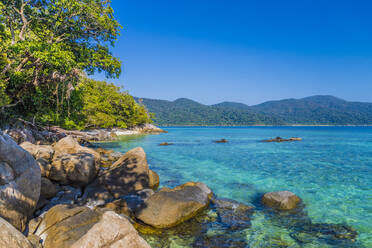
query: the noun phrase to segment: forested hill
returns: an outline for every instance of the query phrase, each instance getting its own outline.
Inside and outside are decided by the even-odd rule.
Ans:
[[[159,100],[142,98],[135,99],[145,105],[149,111],[155,114],[154,122],[160,125],[372,125],[372,103],[352,102],[347,101],[331,96],[312,96],[300,99],[288,99],[276,101],[269,101],[257,105],[249,106],[242,103],[230,102],[224,102],[213,105],[205,105],[186,98],[181,98],[174,101]]]

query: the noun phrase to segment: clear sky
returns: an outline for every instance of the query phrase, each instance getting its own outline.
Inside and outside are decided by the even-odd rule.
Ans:
[[[113,50],[114,55],[121,59],[123,72],[119,79],[108,80],[122,86],[134,96],[160,99],[173,100],[182,97],[190,98],[205,104],[212,104],[224,101],[235,101],[250,104],[255,104],[270,100],[289,98],[299,98],[312,95],[327,94],[354,101],[372,101],[372,1],[354,0],[345,1],[319,0],[143,0],[112,0],[115,16],[123,27],[122,33]],[[102,75],[96,75],[96,79],[103,79]]]

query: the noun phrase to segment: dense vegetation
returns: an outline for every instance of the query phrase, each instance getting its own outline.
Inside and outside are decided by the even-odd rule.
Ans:
[[[222,106],[207,106],[188,99],[182,98],[172,102],[173,101],[146,99],[137,99],[137,101],[143,104],[155,115],[154,122],[159,125],[176,125],[180,126],[185,125],[204,125],[208,126],[213,125],[259,125],[259,124],[263,125],[267,123],[274,123],[277,125],[281,124],[280,120],[270,116],[254,112],[249,109],[233,108]]]
[[[338,98],[330,96],[314,96],[301,99],[290,99],[266,102],[258,105],[250,106],[241,103],[225,102],[214,105],[204,105],[188,99],[179,99],[175,101],[170,101],[147,99],[136,99],[145,105],[149,110],[155,114],[155,122],[160,125],[263,125],[372,125],[372,103],[348,102]]]
[[[119,34],[120,26],[113,16],[113,11],[108,0],[0,0],[0,124],[8,123],[15,119],[20,118],[45,124],[58,125],[71,128],[104,127],[110,127],[114,126],[125,127],[148,122],[149,118],[144,108],[136,104],[131,96],[126,93],[121,93],[118,88],[108,83],[91,80],[86,77],[97,72],[106,74],[108,78],[119,77],[121,70],[121,62],[111,54],[110,49],[114,44]]]
[[[122,93],[119,87],[105,82],[100,82],[89,79],[86,79],[80,86],[78,90],[76,91],[82,102],[81,106],[82,106],[81,112],[84,118],[78,118],[84,122],[79,126],[88,127],[118,127],[122,128],[133,127],[145,123],[151,122],[150,117],[146,110],[143,106],[136,103],[132,96],[126,93]]]

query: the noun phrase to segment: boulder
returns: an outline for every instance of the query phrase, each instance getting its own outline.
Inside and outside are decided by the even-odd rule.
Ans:
[[[39,226],[36,233],[43,241],[44,248],[81,248],[85,247],[94,248],[114,247],[149,248],[150,246],[139,236],[137,232],[128,220],[112,211],[95,211],[85,207],[76,207],[65,205],[57,205],[48,211]]]
[[[40,184],[41,182],[40,169],[35,160],[30,154],[15,143],[9,136],[5,135],[0,132],[0,164],[2,165],[0,171],[0,216],[19,230],[23,231],[28,217],[33,213],[37,204],[40,194]]]
[[[280,191],[278,192],[272,192],[264,194],[262,198],[262,203],[267,206],[274,209],[279,210],[290,210],[296,208],[301,201],[301,199],[297,196],[291,192],[287,191]]]
[[[120,152],[113,152],[111,153],[110,153],[109,157],[112,161],[116,161],[115,162],[121,158],[124,154],[123,154]]]
[[[109,155],[115,151],[111,150],[107,150],[100,147],[94,150],[97,152],[102,156],[103,155]]]
[[[155,192],[151,189],[144,189],[133,194],[127,195],[122,197],[125,201],[128,207],[131,212],[135,212],[136,210],[141,209],[145,206],[145,203],[149,197],[153,195]]]
[[[36,141],[33,135],[32,131],[26,128],[13,128],[5,131],[5,133],[11,137],[17,144],[20,144],[24,142],[36,143]]]
[[[28,236],[31,235],[33,235],[36,231],[42,221],[42,217],[39,216],[39,217],[34,218],[29,221],[28,224]]]
[[[0,185],[8,184],[9,183],[15,179],[15,174],[11,166],[10,166],[5,162],[0,162]]]
[[[44,177],[46,177],[50,170],[51,170],[51,166],[52,167],[50,162],[45,159],[41,158],[37,159],[36,161],[39,167],[41,172],[41,176]]]
[[[251,226],[251,217],[254,211],[254,207],[240,203],[236,201],[228,199],[214,199],[213,203],[219,218],[221,222],[229,226],[233,230],[238,230],[247,228]]]
[[[20,146],[27,151],[36,159],[37,159],[41,158],[46,160],[47,161],[51,161],[52,157],[53,159],[54,151],[52,147],[53,146],[45,145],[35,145],[29,142],[23,142]]]
[[[137,209],[135,214],[138,219],[147,224],[157,228],[166,228],[175,226],[193,217],[208,206],[213,193],[205,184],[190,182],[172,189],[164,188],[149,197],[141,208]]]
[[[57,194],[58,190],[58,187],[52,182],[47,178],[43,177],[41,177],[41,185],[40,194],[40,198],[48,199],[53,197]]]
[[[33,248],[43,248],[42,245],[42,241],[40,237],[36,235],[31,234],[31,236],[30,234],[27,238],[32,245]]]
[[[106,150],[102,148],[99,148],[95,150],[100,154],[101,160],[101,167],[111,167],[112,163],[113,164],[123,156],[123,154],[119,152],[115,152],[112,150]]]
[[[86,188],[84,198],[91,200],[102,199],[106,200],[111,199],[116,199],[122,196],[150,187],[149,167],[147,161],[145,152],[140,146],[127,152],[107,170],[97,177],[93,183]],[[156,185],[155,181],[153,177],[151,183]]]
[[[148,124],[148,123],[133,128],[130,130],[137,131],[140,133],[149,134],[155,134],[166,133],[168,132],[152,124]]]
[[[160,178],[158,174],[154,171],[153,170],[149,170],[149,187],[154,190],[156,190],[159,186],[160,182]]]
[[[125,199],[118,199],[111,202],[107,203],[103,205],[97,206],[97,208],[109,209],[113,211],[118,214],[122,214],[126,216],[131,216],[131,211]]]
[[[60,191],[56,194],[56,196],[52,198],[48,201],[47,200],[46,205],[42,206],[41,210],[36,212],[37,215],[41,215],[46,212],[53,207],[57,205],[64,204],[72,205],[80,203],[80,197],[82,196],[82,192],[80,188],[76,188],[69,186],[62,186]]]
[[[9,223],[2,218],[0,216],[0,247],[13,248],[33,248],[33,246],[26,237]]]
[[[42,168],[46,177],[62,184],[69,184],[82,187],[87,185],[94,179],[97,174],[99,168],[97,168],[94,156],[92,154],[86,153],[80,152],[82,153],[68,154],[63,154],[59,156],[53,158],[51,166]]]
[[[66,136],[68,137],[63,138],[53,145],[53,149],[54,149],[57,155],[57,156],[65,154],[86,153],[93,155],[97,163],[100,159],[100,154],[94,150],[93,149],[81,146],[76,139],[71,136]]]

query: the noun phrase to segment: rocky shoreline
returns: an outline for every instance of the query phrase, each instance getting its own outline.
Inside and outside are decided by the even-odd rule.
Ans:
[[[56,126],[46,127],[37,126],[29,122],[25,122],[20,125],[16,126],[3,128],[3,132],[11,137],[16,143],[20,144],[24,142],[29,142],[35,144],[47,145],[56,142],[61,139],[65,137],[70,136],[75,138],[81,143],[87,142],[116,140],[122,136],[132,135],[151,134],[157,134],[166,133],[168,132],[152,124],[144,124],[136,127],[125,129],[116,128],[104,129],[93,129],[85,131],[70,130],[66,130]]]
[[[232,239],[242,231],[250,227],[252,214],[256,211],[262,211],[279,224],[295,231],[294,239],[300,243],[328,239],[332,242],[353,247],[357,234],[355,230],[348,226],[339,224],[312,223],[304,210],[304,204],[300,197],[288,191],[269,192],[259,197],[259,201],[251,205],[242,204],[233,200],[218,198],[207,185],[201,182],[188,182],[173,188],[164,187],[158,190],[160,180],[159,175],[149,167],[145,152],[140,146],[123,154],[99,148],[95,149],[84,146],[82,141],[101,140],[101,137],[91,138],[98,133],[91,133],[82,136],[77,133],[50,132],[47,136],[40,138],[31,130],[32,136],[15,136],[15,130],[9,132],[19,144],[6,134],[0,132],[0,247],[52,248],[57,247],[152,247],[170,247],[170,235],[191,236],[191,247],[247,247],[246,240],[240,238]],[[134,131],[139,133],[162,132],[148,126]],[[220,226],[226,232],[210,235],[210,227]],[[109,130],[102,137],[110,136],[118,130]]]

